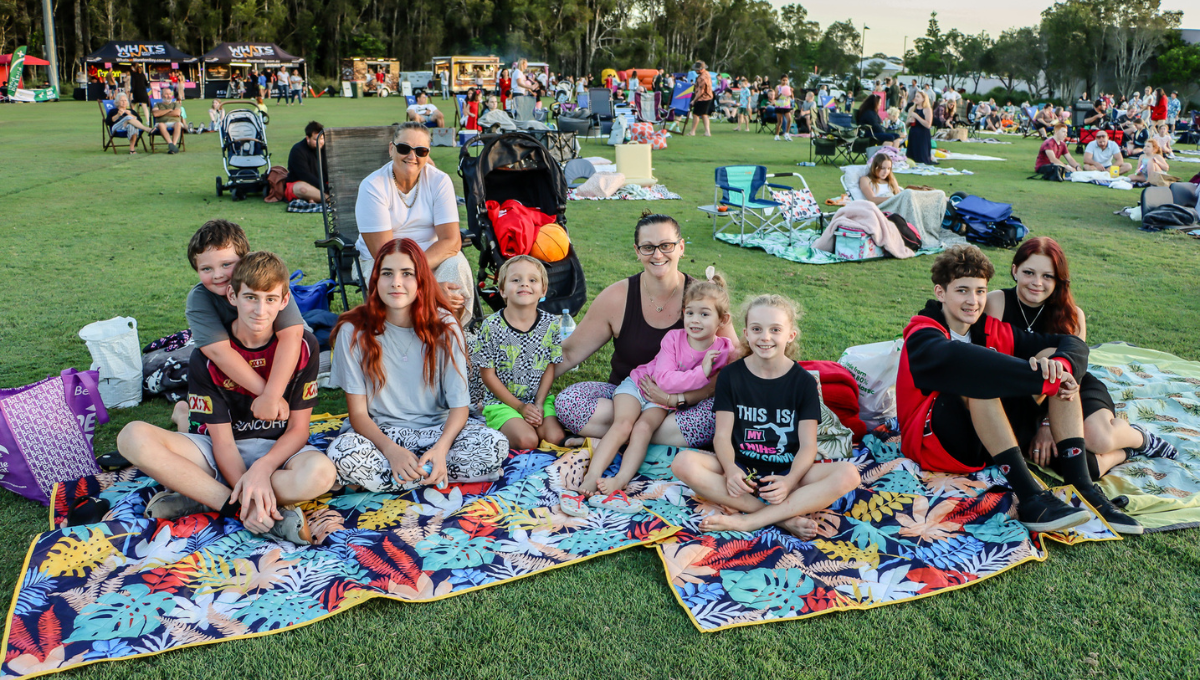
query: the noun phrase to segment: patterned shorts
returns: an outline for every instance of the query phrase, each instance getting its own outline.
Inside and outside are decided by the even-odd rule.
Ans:
[[[611,400],[616,389],[615,385],[603,382],[579,382],[565,388],[556,397],[555,405],[558,419],[565,429],[577,433],[591,420],[600,399]],[[705,448],[711,445],[715,429],[715,418],[713,412],[713,398],[704,400],[693,406],[675,412],[675,418],[684,439],[690,447]]]
[[[399,483],[393,474],[389,461],[370,440],[352,431],[338,436],[330,445],[326,453],[336,467],[340,484],[360,486],[372,492],[396,493],[422,486],[419,482]],[[502,434],[475,421],[468,421],[451,446],[446,461],[449,480],[455,482],[496,481],[500,476],[500,468],[509,451],[508,441]],[[443,434],[441,426],[421,429],[399,428],[380,428],[387,437],[420,457],[431,448]]]

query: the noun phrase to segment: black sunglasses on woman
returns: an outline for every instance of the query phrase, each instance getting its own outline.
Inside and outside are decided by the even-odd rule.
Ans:
[[[427,157],[430,152],[430,147],[413,146],[403,143],[393,143],[397,153],[403,157],[407,156],[411,153],[415,153],[417,157],[422,158]]]

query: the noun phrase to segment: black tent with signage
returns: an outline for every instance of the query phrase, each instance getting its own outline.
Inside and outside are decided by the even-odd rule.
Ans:
[[[206,97],[228,97],[226,90],[232,74],[236,69],[289,67],[302,68],[305,80],[307,81],[306,61],[302,58],[291,55],[274,43],[226,42],[218,45],[201,57],[203,64],[204,91]]]
[[[184,53],[167,42],[110,41],[84,59],[88,65],[111,70],[123,70],[119,66],[137,63],[147,64],[147,74],[151,81],[163,81],[171,69],[178,68],[195,82],[199,65],[199,58]],[[191,91],[185,90],[187,97],[199,96],[200,87],[196,87]],[[91,91],[93,85],[89,85],[89,90],[86,95],[87,100],[96,98]],[[97,83],[99,93],[103,94],[103,83]],[[155,75],[163,76],[156,79]]]

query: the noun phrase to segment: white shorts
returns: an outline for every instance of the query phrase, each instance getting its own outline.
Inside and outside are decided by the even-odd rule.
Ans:
[[[627,377],[614,391],[614,401],[616,395],[621,394],[632,396],[638,399],[640,403],[642,411],[652,408],[661,408],[667,410],[664,406],[650,401],[643,396],[637,384],[631,377]]]
[[[236,445],[244,463],[248,468],[256,462],[267,455],[275,444],[276,440],[252,438],[248,439],[235,440]],[[211,438],[206,435],[190,433],[182,433],[187,437],[197,446],[208,465],[215,471],[217,480],[228,485],[229,483],[223,478],[215,460]],[[290,460],[303,453],[309,451],[321,452],[316,447],[306,444],[298,451],[283,462],[279,468],[284,468]]]

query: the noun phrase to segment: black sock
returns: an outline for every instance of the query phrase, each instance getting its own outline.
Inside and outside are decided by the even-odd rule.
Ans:
[[[1074,438],[1067,438],[1056,442],[1056,452],[1062,463],[1062,474],[1065,482],[1074,485],[1081,491],[1092,484],[1092,479],[1088,469],[1085,442],[1081,436]]]
[[[992,457],[993,462],[998,465],[1019,499],[1027,498],[1041,492],[1042,488],[1037,482],[1028,468],[1019,448],[1015,446]]]
[[[219,511],[219,515],[223,518],[238,519],[241,511],[241,506],[240,502],[232,502],[228,498]]]

